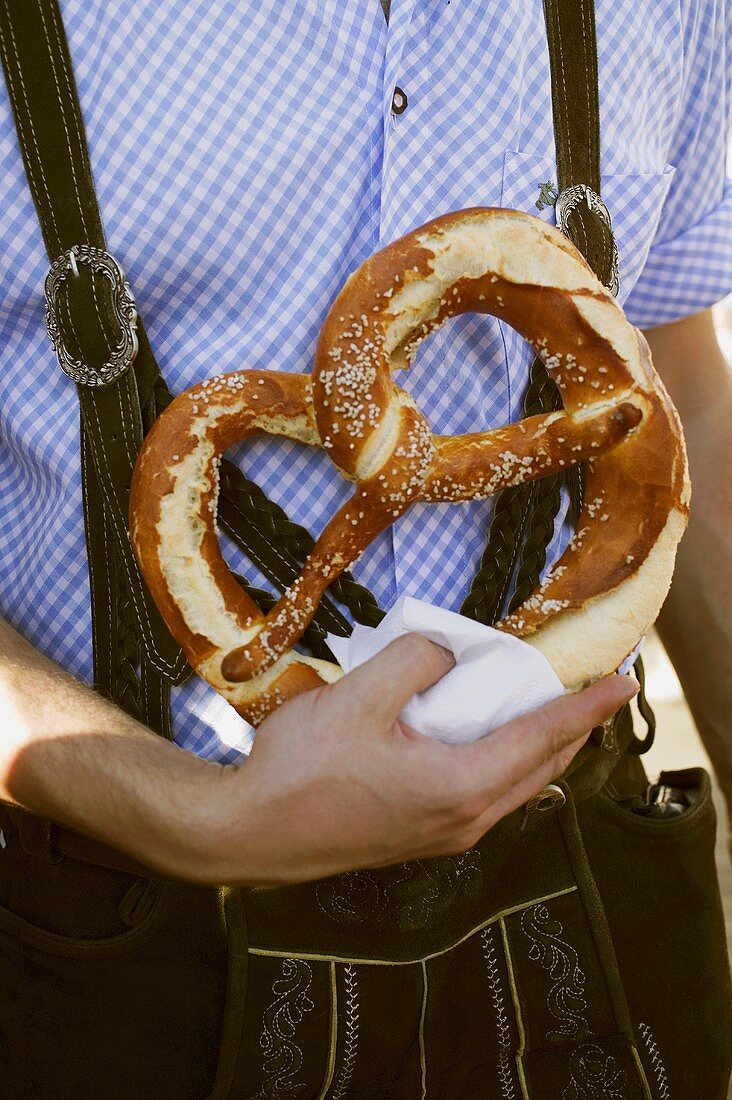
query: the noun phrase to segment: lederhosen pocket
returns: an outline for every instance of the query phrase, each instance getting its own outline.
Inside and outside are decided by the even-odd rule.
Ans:
[[[0,1093],[3,1100],[97,1100],[101,1097],[199,1099],[207,1095],[215,1074],[226,989],[226,929],[216,891],[168,883],[59,855],[36,818],[21,830],[1,811],[3,845],[0,861]]]

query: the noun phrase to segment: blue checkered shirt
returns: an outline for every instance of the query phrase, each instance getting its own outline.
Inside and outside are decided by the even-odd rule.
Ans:
[[[308,371],[325,312],[348,274],[372,252],[440,213],[477,205],[513,207],[536,214],[540,184],[556,180],[547,44],[540,0],[394,0],[388,30],[378,0],[295,0],[278,4],[249,0],[166,0],[62,0],[102,214],[110,245],[129,277],[162,372],[175,393],[214,373],[244,368]],[[729,0],[602,0],[597,5],[604,198],[611,211],[620,254],[621,300],[633,324],[650,327],[704,309],[732,290],[732,192],[724,175],[730,89]],[[48,266],[4,89],[0,84],[0,612],[45,652],[85,681],[92,673],[90,614],[79,466],[78,404],[74,385],[56,367],[44,326],[43,281]],[[439,433],[475,432],[519,417],[531,353],[514,331],[491,317],[467,316],[450,322],[424,345],[409,376],[402,379]],[[354,571],[386,607],[404,593],[457,609],[466,592],[487,537],[491,502],[415,508],[372,546]],[[297,520],[317,532],[350,492],[325,455],[286,441],[262,439],[248,443],[237,456],[251,476]],[[195,676],[174,694],[176,742],[205,757],[232,762],[246,750],[248,734],[234,712]],[[229,547],[231,564],[261,585],[257,571]],[[566,526],[559,520],[549,558],[555,560],[567,542]],[[406,110],[391,110],[395,85],[406,95]]]

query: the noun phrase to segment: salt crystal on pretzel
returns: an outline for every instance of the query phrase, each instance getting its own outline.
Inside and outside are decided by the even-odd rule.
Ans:
[[[510,210],[476,209],[443,216],[400,239],[366,261],[347,281],[328,314],[318,342],[312,377],[278,372],[242,371],[208,380],[177,398],[156,422],[140,453],[132,486],[131,534],[141,571],[168,626],[194,668],[255,725],[289,696],[339,677],[339,666],[299,654],[292,649],[307,628],[328,585],[357,559],[375,537],[418,501],[436,503],[476,499],[586,461],[585,498],[573,539],[564,555],[525,603],[496,626],[525,639],[544,654],[569,692],[617,668],[656,618],[671,581],[676,549],[688,517],[689,487],[685,449],[678,415],[652,365],[647,345],[566,238],[537,218]],[[344,476],[356,483],[352,497],[325,526],[300,576],[266,616],[234,580],[221,555],[215,529],[218,458],[229,446],[255,433],[279,435],[324,448]],[[414,400],[394,384],[392,370],[409,365],[421,341],[450,317],[466,311],[493,314],[511,325],[533,345],[560,389],[564,408],[488,432],[452,437],[434,435]]]

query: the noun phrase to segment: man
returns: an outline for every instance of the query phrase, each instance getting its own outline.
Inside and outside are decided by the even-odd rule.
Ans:
[[[225,4],[110,4],[92,20],[79,0],[62,4],[110,248],[125,264],[162,369],[175,392],[206,374],[244,366],[306,371],[326,308],[348,273],[373,250],[444,210],[498,204],[536,212],[542,182],[556,177],[545,31],[540,4],[482,5],[395,0],[388,31],[376,0],[347,6]],[[200,883],[273,885],[467,849],[497,821],[562,773],[592,726],[608,717],[630,694],[624,682],[612,679],[456,753],[394,725],[403,700],[436,680],[449,665],[430,643],[407,638],[335,686],[291,702],[264,725],[245,768],[236,767],[249,745],[223,703],[195,680],[175,693],[175,748],[76,685],[3,626],[2,688],[9,719],[1,751],[0,796],[96,836],[167,874]],[[685,419],[695,491],[694,514],[661,628],[724,786],[732,791],[732,751],[725,735],[731,688],[717,672],[730,648],[730,549],[722,533],[731,491],[727,419],[732,393],[708,309],[732,286],[730,200],[724,177],[727,76],[723,16],[711,0],[681,5],[613,5],[597,12],[603,152],[603,196],[611,211],[620,253],[621,299],[631,320],[647,331],[655,361]],[[79,486],[76,396],[48,354],[39,292],[47,267],[6,100],[0,122],[9,196],[0,226],[7,262],[1,279],[3,357],[0,410],[4,488],[2,607],[8,622],[67,670],[90,680],[88,597]],[[467,317],[448,326],[427,345],[406,383],[437,430],[453,434],[518,416],[530,355],[515,333],[491,319]],[[404,592],[457,608],[484,543],[491,504],[415,510],[373,546],[356,574],[386,604]],[[325,459],[280,442],[252,442],[242,454],[250,473],[300,521],[317,531],[347,490]],[[556,561],[569,535],[560,527],[549,554]],[[256,581],[252,568],[232,551],[235,566]]]

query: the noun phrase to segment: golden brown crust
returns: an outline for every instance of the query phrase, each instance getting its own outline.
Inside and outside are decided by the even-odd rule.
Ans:
[[[142,571],[168,625],[193,665],[251,721],[258,721],[287,695],[339,676],[339,668],[292,652],[329,584],[416,501],[442,502],[472,499],[588,461],[585,501],[574,541],[541,588],[499,626],[547,649],[553,663],[577,669],[573,688],[602,669],[609,672],[635,643],[637,624],[606,630],[593,663],[574,645],[579,613],[594,622],[603,605],[621,620],[625,585],[646,618],[661,606],[688,504],[686,462],[679,420],[654,370],[645,344],[569,242],[545,223],[516,211],[474,209],[439,218],[371,257],[346,283],[326,318],[317,344],[313,376],[242,371],[205,382],[175,400],[151,431],[137,465],[132,494],[132,537]],[[221,556],[214,524],[218,457],[229,445],[257,432],[285,435],[324,449],[355,486],[353,496],[326,525],[299,579],[265,617],[235,582]],[[456,437],[434,436],[418,407],[392,380],[393,369],[410,364],[422,339],[449,317],[466,310],[494,314],[513,326],[534,345],[560,389],[565,409],[489,432]]]

